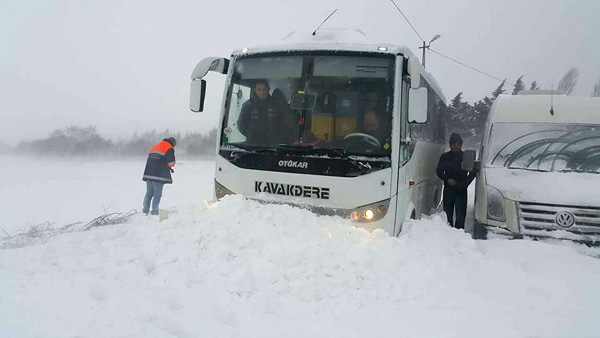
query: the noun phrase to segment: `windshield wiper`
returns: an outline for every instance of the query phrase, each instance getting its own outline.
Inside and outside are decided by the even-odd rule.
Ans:
[[[280,144],[277,149],[279,152],[292,153],[297,153],[311,155],[324,155],[334,157],[339,157],[343,158],[347,156],[347,148],[339,148],[319,147],[312,145],[296,145]]]
[[[505,168],[513,170],[511,169],[513,169],[529,171],[536,172],[552,172],[551,170],[543,169],[539,169],[524,167],[508,166],[504,166]]]
[[[311,145],[288,145],[280,144],[277,151],[288,152],[295,152],[303,154],[316,155],[324,155],[336,158],[345,158],[353,165],[356,171],[353,170],[347,174],[352,177],[363,175],[368,173],[373,170],[369,163],[363,163],[362,161],[350,158],[348,156],[346,148],[341,148],[333,147],[329,148],[323,147],[318,147]]]
[[[326,148],[318,147],[317,150],[325,152],[328,156],[331,156],[340,157],[344,158],[348,156],[347,152],[347,148],[338,148],[334,147],[330,148]]]
[[[600,171],[592,171],[580,169],[564,169],[559,172],[568,173],[584,173],[599,174],[600,172]]]
[[[245,152],[252,153],[272,153],[276,152],[276,149],[272,148],[264,148],[259,146],[240,143],[230,143],[224,146],[221,146],[220,150],[231,151]]]
[[[315,147],[312,145],[299,145],[279,144],[277,148],[278,151],[283,152],[289,151],[292,152],[302,152],[311,153],[314,151]]]

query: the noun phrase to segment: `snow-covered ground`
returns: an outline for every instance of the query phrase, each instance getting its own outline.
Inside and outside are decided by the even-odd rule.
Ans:
[[[17,157],[0,157],[0,161],[6,165],[0,166],[0,208],[4,211],[0,218],[0,234],[6,235],[3,230],[12,235],[28,229],[34,225],[49,222],[56,228],[75,222],[87,222],[100,215],[113,212],[126,212],[132,209],[140,210],[146,187],[141,179],[146,161],[143,157],[136,160],[124,161],[57,159],[47,159],[40,161]],[[211,199],[214,183],[214,161],[189,161],[184,158],[179,160],[174,176],[174,185],[165,185],[161,207],[168,209],[181,204]]]
[[[18,249],[0,249],[0,337],[598,337],[597,315],[600,311],[600,260],[577,252],[578,246],[503,240],[474,241],[465,233],[448,227],[439,215],[407,224],[399,238],[392,238],[380,231],[370,232],[352,227],[348,221],[333,217],[320,217],[303,210],[277,205],[265,205],[233,195],[214,205],[202,201],[212,197],[213,169],[211,161],[185,161],[176,168],[175,184],[164,191],[164,207],[171,209],[170,218],[160,223],[156,217],[134,215],[128,223],[63,234]],[[94,218],[109,204],[114,212],[138,207],[145,188],[139,179],[143,162],[75,163],[68,161],[41,163],[17,159],[21,167],[2,172],[11,176],[10,182],[4,181],[0,194],[3,212],[2,227],[45,221],[61,224]]]

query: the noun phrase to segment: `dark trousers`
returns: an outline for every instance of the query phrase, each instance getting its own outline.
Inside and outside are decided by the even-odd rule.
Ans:
[[[464,229],[464,225],[465,221],[467,206],[467,189],[458,189],[450,187],[444,187],[443,198],[443,206],[444,210],[447,215],[447,219],[449,224],[455,228]],[[453,223],[453,217],[456,209],[456,219]]]

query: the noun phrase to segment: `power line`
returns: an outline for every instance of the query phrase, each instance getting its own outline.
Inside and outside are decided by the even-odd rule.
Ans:
[[[395,0],[390,0],[401,14],[408,23],[413,30],[417,35],[421,41],[425,41],[424,40],[417,31],[408,19],[396,4],[394,1]]]
[[[506,81],[507,84],[514,86],[514,84],[509,82],[505,79],[501,79],[499,78],[482,71],[475,68],[464,63],[447,56],[429,48],[430,51],[441,56],[459,64],[470,69],[480,73],[493,79],[500,81]]]
[[[393,0],[390,0],[394,5],[410,26],[419,38],[423,43],[423,50],[423,66],[424,68],[425,49],[429,49],[432,52],[450,60],[470,69],[480,73],[491,78],[502,82],[503,81],[508,84],[514,86],[514,84],[506,81],[506,79],[501,79],[482,71],[475,68],[464,63],[449,57],[433,50],[428,46],[425,45],[425,41],[418,32],[412,24]],[[434,40],[440,36],[439,35],[435,37],[434,36]]]

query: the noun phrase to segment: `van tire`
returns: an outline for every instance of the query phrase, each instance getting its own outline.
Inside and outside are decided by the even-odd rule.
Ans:
[[[473,239],[486,240],[487,238],[487,230],[485,226],[480,223],[480,222],[475,220],[474,223],[473,235]]]

